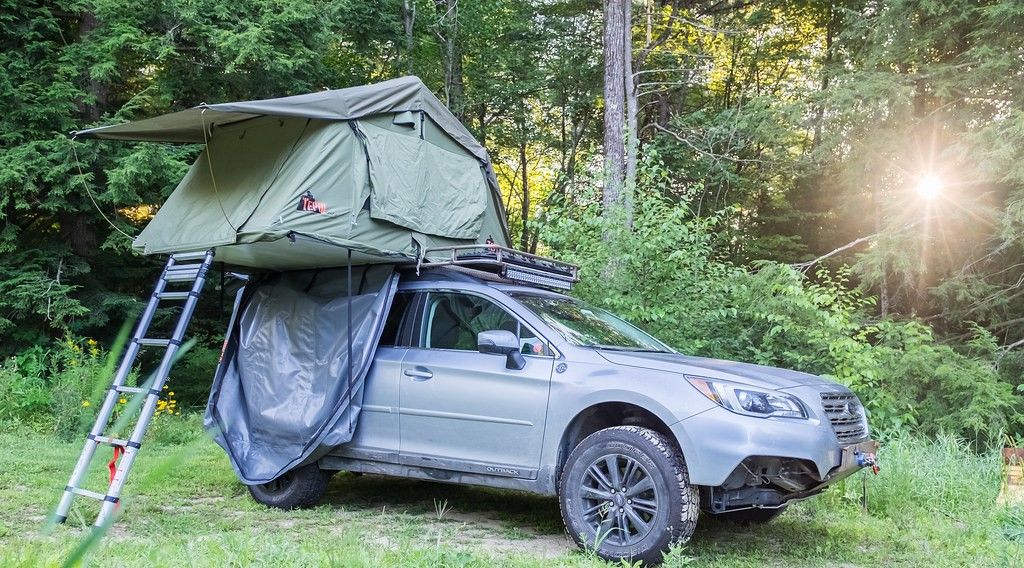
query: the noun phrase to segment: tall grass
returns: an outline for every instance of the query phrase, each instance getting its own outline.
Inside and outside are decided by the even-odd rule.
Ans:
[[[995,449],[976,453],[969,448],[966,442],[950,435],[943,435],[931,441],[903,436],[889,441],[880,451],[883,473],[870,483],[869,508],[871,514],[894,519],[917,513],[941,515],[952,518],[966,519],[978,517],[990,517],[1000,489],[1002,468],[1000,453]]]

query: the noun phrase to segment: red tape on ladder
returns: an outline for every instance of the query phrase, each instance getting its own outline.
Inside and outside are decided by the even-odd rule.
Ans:
[[[125,452],[125,447],[118,445],[113,445],[113,456],[109,463],[108,461],[109,479],[109,483],[113,483],[117,470],[117,463],[119,459]],[[119,508],[120,503],[117,503],[116,507]]]
[[[117,462],[120,457],[124,454],[124,447],[119,445],[113,445],[113,457],[108,464],[109,474],[109,482],[112,483],[116,474],[117,468]]]

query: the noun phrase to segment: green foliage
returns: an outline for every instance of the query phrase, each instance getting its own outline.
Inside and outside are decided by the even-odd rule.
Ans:
[[[105,376],[106,360],[96,341],[91,339],[83,341],[68,338],[56,345],[47,358],[47,378],[52,395],[51,409],[54,431],[59,439],[72,440],[81,435],[89,429],[97,406],[102,402],[101,396],[105,395],[105,388],[110,381]]]
[[[56,343],[49,351],[35,347],[5,361],[0,369],[0,428],[11,429],[25,426],[54,433],[61,439],[72,439],[87,427],[93,414],[97,391],[97,378],[103,374],[106,362],[95,340],[77,340],[70,337]]]
[[[685,353],[783,367],[833,377],[859,394],[869,410],[873,427],[890,434],[909,429],[933,436],[945,431],[984,443],[997,440],[1004,431],[1021,430],[1024,397],[1014,393],[1014,384],[1003,380],[994,368],[999,353],[993,336],[977,326],[973,337],[960,351],[937,340],[929,327],[917,321],[875,320],[870,312],[875,300],[852,286],[850,269],[820,270],[813,280],[789,266],[765,261],[747,269],[729,262],[718,250],[720,220],[727,216],[695,216],[688,207],[668,201],[657,188],[667,177],[655,154],[643,163],[631,229],[627,229],[616,214],[601,216],[595,202],[549,216],[542,237],[558,256],[580,264],[584,275],[575,293],[622,315]]]
[[[173,388],[180,407],[185,408],[203,408],[207,402],[216,367],[220,357],[220,344],[215,347],[210,346],[210,341],[199,340],[174,366],[168,384]]]
[[[18,357],[12,357],[0,364],[0,429],[14,429],[21,426],[37,427],[39,422],[48,414],[52,401],[51,391],[43,378],[44,370],[43,356],[39,349],[33,349],[22,354]]]
[[[98,342],[92,339],[79,339],[68,336],[45,350],[40,347],[31,348],[0,363],[0,430],[13,431],[24,429],[53,434],[60,440],[79,440],[92,425],[96,412],[103,401],[117,361],[112,354],[101,349]],[[156,414],[149,430],[153,438],[169,443],[183,443],[194,439],[202,432],[200,414],[183,415],[177,401],[180,395],[167,385],[158,403]],[[191,379],[191,395],[204,399],[212,376],[211,364],[215,366],[217,351],[207,348],[189,349],[177,366],[184,378]],[[118,421],[133,402],[125,395],[117,400],[113,412],[113,419]],[[137,373],[131,372],[125,381],[130,387],[138,382]],[[123,426],[131,426],[134,421],[121,419]]]

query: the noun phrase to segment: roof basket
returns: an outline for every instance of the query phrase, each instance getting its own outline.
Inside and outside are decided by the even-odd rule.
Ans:
[[[577,266],[552,259],[492,244],[429,248],[424,250],[418,267],[457,266],[494,274],[506,279],[546,287],[567,290],[579,279]],[[437,258],[448,257],[441,260],[425,260],[429,257]]]

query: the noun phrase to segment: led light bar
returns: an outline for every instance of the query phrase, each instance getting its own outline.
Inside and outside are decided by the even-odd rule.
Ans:
[[[512,266],[505,266],[502,271],[502,276],[508,279],[537,285],[562,289],[567,290],[571,289],[572,280],[568,278],[559,276],[549,272],[548,273],[524,267]]]

